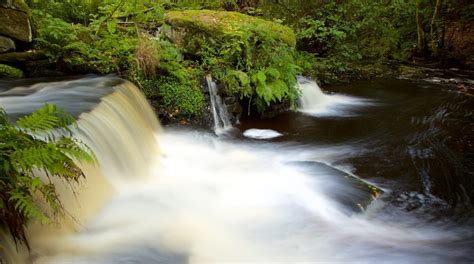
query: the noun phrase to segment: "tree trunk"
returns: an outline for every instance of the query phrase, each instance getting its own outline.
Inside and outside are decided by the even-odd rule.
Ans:
[[[442,1],[443,0],[436,0],[436,4],[433,13],[430,24],[430,42],[431,50],[434,56],[437,56],[438,52],[438,48],[439,40],[437,32],[437,25],[436,27],[437,18],[439,14]]]
[[[419,1],[417,1],[416,6],[416,19],[417,25],[418,45],[418,53],[424,53],[425,49],[426,51],[425,35],[423,23],[423,17],[421,13],[420,12],[421,6],[421,2]]]

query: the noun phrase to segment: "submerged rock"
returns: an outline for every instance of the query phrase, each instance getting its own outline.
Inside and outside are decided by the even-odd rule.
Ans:
[[[295,165],[295,169],[299,170],[303,169],[307,173],[314,176],[327,184],[327,188],[323,188],[328,196],[336,200],[343,206],[353,212],[359,212],[363,211],[377,198],[384,193],[381,189],[356,176],[343,171],[324,163],[316,161],[295,161],[290,163]]]
[[[282,136],[284,135],[276,131],[269,129],[249,129],[245,131],[244,131],[243,135],[246,137],[256,139],[270,139]]]

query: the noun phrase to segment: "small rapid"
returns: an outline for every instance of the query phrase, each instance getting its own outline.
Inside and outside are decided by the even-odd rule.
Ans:
[[[312,116],[323,117],[333,116],[340,117],[349,117],[355,115],[352,109],[357,107],[370,105],[371,103],[369,100],[360,98],[337,94],[328,94],[324,93],[315,81],[305,77],[300,76],[298,79],[298,87],[301,92],[301,96],[299,100],[299,107],[298,111]]]

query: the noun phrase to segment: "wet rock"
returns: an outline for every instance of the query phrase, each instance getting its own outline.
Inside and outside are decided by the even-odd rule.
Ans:
[[[449,207],[446,202],[438,198],[431,195],[427,195],[419,193],[413,191],[411,192],[394,192],[383,198],[387,201],[399,208],[408,211],[420,210],[425,211],[435,211],[441,209],[446,209]]]
[[[24,74],[23,73],[22,71],[18,69],[8,65],[2,64],[0,64],[0,78],[22,78]]]
[[[9,51],[14,51],[16,50],[16,46],[13,40],[7,37],[0,36],[0,53],[11,52]]]

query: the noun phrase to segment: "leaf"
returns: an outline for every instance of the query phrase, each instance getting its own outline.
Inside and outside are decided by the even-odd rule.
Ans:
[[[115,21],[110,21],[106,23],[107,29],[107,30],[110,34],[114,34],[116,32],[116,28],[117,24],[116,25]]]
[[[272,77],[273,80],[276,80],[280,78],[280,73],[277,69],[270,67],[269,66],[266,70],[266,75]]]

